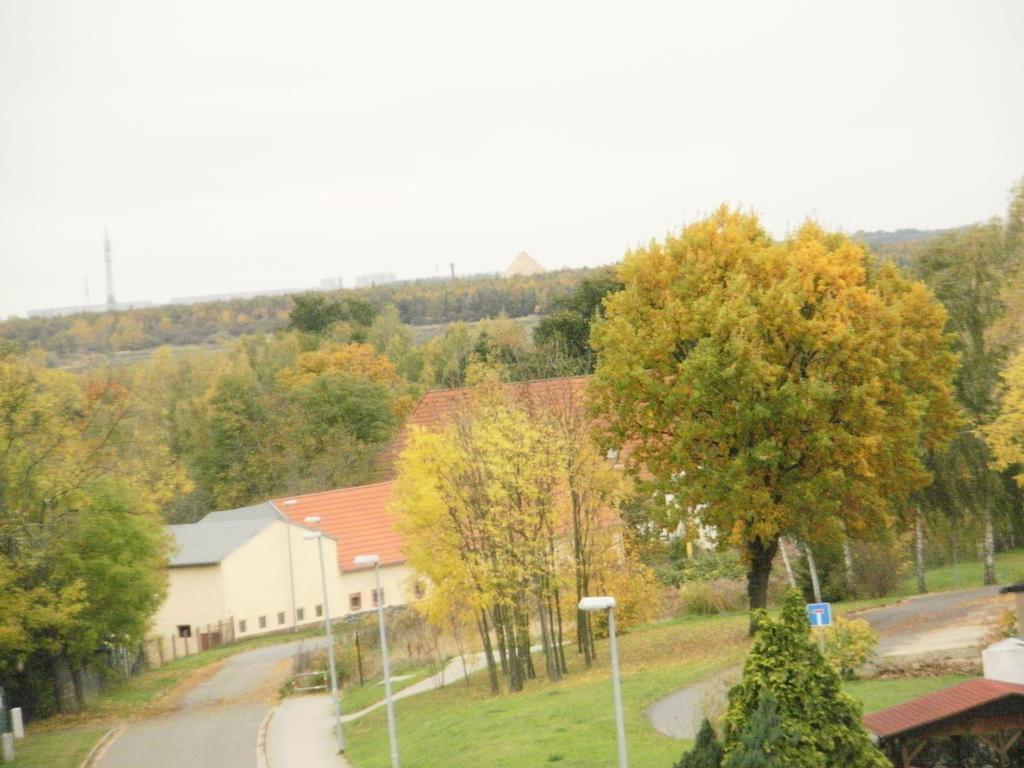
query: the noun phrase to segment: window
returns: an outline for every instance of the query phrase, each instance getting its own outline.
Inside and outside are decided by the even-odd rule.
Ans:
[[[278,615],[278,625],[284,625],[286,620],[286,616],[285,612],[279,612]]]
[[[238,626],[238,630],[240,634],[246,632],[246,620],[242,619],[244,620],[239,620]]]
[[[258,619],[258,627],[261,629],[265,629],[267,623],[266,616],[260,616]]]
[[[384,592],[383,588],[378,591],[373,589],[373,606],[377,607],[385,603],[384,596]]]
[[[303,621],[304,619],[304,608],[298,608],[296,612],[296,620],[299,621]]]
[[[349,607],[351,612],[357,612],[361,611],[361,593],[353,593],[349,595]]]
[[[191,626],[187,625],[177,625],[177,636],[180,638],[190,638],[192,635],[191,630]]]
[[[319,604],[315,606],[315,613],[316,617],[322,617],[323,615],[323,605]]]

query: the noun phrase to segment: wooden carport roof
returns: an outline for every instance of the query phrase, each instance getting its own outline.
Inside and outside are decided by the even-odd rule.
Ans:
[[[884,743],[888,742],[904,766],[908,766],[927,742],[952,736],[967,735],[979,737],[998,752],[1005,754],[1018,739],[1024,726],[1024,685],[985,679],[973,679],[867,715],[863,719],[865,726]]]

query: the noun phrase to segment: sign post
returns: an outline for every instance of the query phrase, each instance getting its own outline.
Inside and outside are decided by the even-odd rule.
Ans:
[[[830,603],[825,602],[821,603],[811,603],[806,605],[806,610],[809,622],[814,632],[818,642],[819,650],[824,654],[825,649],[823,632],[824,628],[830,626],[832,622],[832,613]]]

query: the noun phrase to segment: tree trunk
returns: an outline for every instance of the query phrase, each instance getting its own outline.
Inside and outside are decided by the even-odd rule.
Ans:
[[[768,588],[772,562],[778,547],[778,539],[774,538],[766,544],[759,539],[752,540],[746,544],[748,563],[747,588],[750,613],[749,634],[753,635],[757,628],[757,617],[754,611],[758,609],[763,609],[767,608]]]
[[[494,657],[486,611],[481,609],[478,622],[478,626],[484,651],[488,672],[490,685],[492,694],[497,694],[501,691],[498,679],[497,666]]]
[[[842,546],[843,550],[844,564],[846,580],[850,589],[855,591],[855,578],[853,558],[851,549],[848,538],[844,535]]]
[[[984,517],[985,519],[985,526],[983,547],[984,551],[984,585],[990,585],[996,584],[996,576],[994,556],[995,552],[994,527],[992,511],[990,506],[986,505]]]
[[[923,515],[919,506],[916,511],[915,536],[915,563],[918,593],[923,594],[927,592],[925,576],[925,544]]]
[[[803,547],[809,570],[815,602],[822,602],[819,576],[812,550],[809,544],[804,543]]]
[[[796,588],[797,585],[794,573],[792,569],[787,550],[786,542],[784,538],[780,538],[779,543],[779,549],[787,575],[788,580],[792,588]]]

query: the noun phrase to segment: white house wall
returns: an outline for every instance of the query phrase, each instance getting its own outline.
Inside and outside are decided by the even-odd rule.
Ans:
[[[292,627],[293,610],[302,610],[299,626],[322,621],[315,609],[323,603],[320,569],[316,540],[304,540],[301,528],[281,522],[276,522],[238,548],[222,561],[226,611],[235,620],[236,637],[243,637]],[[338,615],[343,604],[338,579],[330,577],[337,572],[336,546],[332,539],[323,539],[324,566],[327,577],[329,605],[332,615]],[[293,605],[291,585],[294,579],[295,600]],[[265,627],[260,627],[260,617],[265,617]],[[291,573],[289,569],[289,544],[291,549]]]
[[[380,567],[381,587],[384,593],[384,606],[391,606],[409,604],[413,599],[413,591],[412,570],[403,564]],[[366,611],[375,607],[372,601],[375,580],[373,568],[346,572],[341,574],[339,587],[341,592],[345,613],[353,613],[350,596],[357,594],[361,596],[361,610]]]
[[[168,568],[168,595],[153,621],[152,634],[163,637],[177,634],[178,625],[204,626],[208,623],[213,625],[228,618],[224,597],[224,590],[220,565]]]

